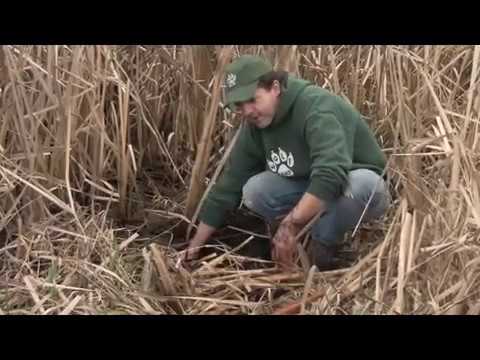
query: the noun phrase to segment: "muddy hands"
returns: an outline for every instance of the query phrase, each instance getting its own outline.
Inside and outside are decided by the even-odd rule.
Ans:
[[[272,243],[272,260],[279,263],[283,268],[290,269],[295,266],[295,258],[297,254],[296,241],[297,243],[296,236],[300,232],[300,228],[297,224],[296,226],[287,216],[281,223],[276,233],[273,238]]]

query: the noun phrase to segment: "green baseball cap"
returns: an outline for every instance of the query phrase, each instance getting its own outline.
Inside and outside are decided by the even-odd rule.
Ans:
[[[234,110],[235,108],[235,103],[247,101],[254,98],[259,78],[273,70],[272,66],[268,61],[261,57],[249,55],[243,55],[235,60],[225,68],[225,83],[226,101],[225,105]]]

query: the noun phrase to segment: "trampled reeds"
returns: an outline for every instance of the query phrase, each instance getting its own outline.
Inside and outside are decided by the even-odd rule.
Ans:
[[[322,314],[479,314],[480,213],[479,162],[480,80],[480,46],[299,46],[1,46],[0,60],[0,314],[246,314],[299,313]],[[384,221],[362,226],[351,241],[360,256],[350,267],[322,274],[309,269],[284,274],[264,261],[244,258],[237,250],[265,237],[258,229],[230,226],[242,244],[232,249],[218,247],[191,271],[176,266],[178,245],[185,242],[186,231],[205,192],[218,175],[240,122],[222,107],[220,79],[225,60],[245,53],[265,55],[277,66],[312,81],[350,100],[365,116],[389,158],[389,184],[395,200]]]

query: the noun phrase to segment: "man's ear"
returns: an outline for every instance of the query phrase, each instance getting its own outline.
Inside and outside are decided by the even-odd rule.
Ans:
[[[275,91],[277,95],[280,95],[282,91],[281,85],[279,81],[278,80],[274,80],[274,83],[273,81],[272,87]]]

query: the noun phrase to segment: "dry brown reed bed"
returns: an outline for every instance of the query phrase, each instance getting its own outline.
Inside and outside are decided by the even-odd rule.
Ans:
[[[138,46],[1,46],[0,59],[0,314],[260,314],[283,313],[329,314],[479,314],[480,210],[478,175],[480,93],[480,46],[234,46],[230,47]],[[269,57],[275,64],[347,97],[369,120],[389,157],[390,186],[396,199],[384,222],[361,228],[352,241],[362,255],[351,267],[327,273],[304,269],[294,273],[282,273],[267,263],[256,266],[237,252],[218,248],[191,271],[176,267],[178,254],[173,245],[182,241],[208,185],[218,176],[239,122],[222,109],[219,85],[224,61],[243,53],[258,53]],[[244,242],[257,240],[258,229],[234,229]]]

